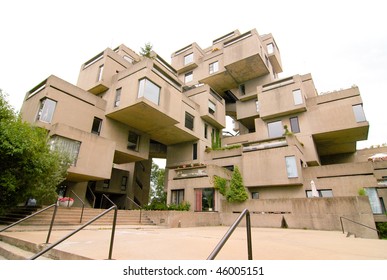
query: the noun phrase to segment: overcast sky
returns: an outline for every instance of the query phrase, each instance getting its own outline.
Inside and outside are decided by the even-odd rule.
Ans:
[[[227,1],[229,0],[161,1],[154,0],[140,1],[114,0],[105,1],[95,0],[91,1],[79,0],[56,1],[34,0],[13,0],[0,2],[0,28],[1,32],[0,59],[0,88],[9,95],[9,100],[16,110],[20,109],[25,93],[50,75],[55,75],[75,85],[81,64],[108,47],[114,48],[123,43],[138,53],[145,43],[150,42],[157,53],[170,63],[171,53],[195,41],[203,48],[209,47],[213,40],[237,29],[243,33],[255,28],[259,34],[272,33],[280,50],[284,72],[279,77],[284,77],[299,74],[311,73],[318,92],[331,91],[358,85],[363,99],[365,113],[370,125],[369,139],[358,143],[358,149],[387,142],[387,19],[384,0],[352,1],[327,0],[323,1],[250,0]]]

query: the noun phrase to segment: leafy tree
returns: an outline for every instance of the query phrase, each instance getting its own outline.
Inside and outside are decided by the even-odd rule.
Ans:
[[[144,49],[142,46],[141,48],[140,55],[141,55],[145,57],[151,58],[151,52],[153,48],[153,47],[149,42],[145,44]]]
[[[161,204],[166,205],[166,200],[167,196],[165,190],[164,192],[164,187],[165,169],[161,168],[156,164],[152,161],[151,174],[151,185],[150,196],[149,198],[150,204]]]
[[[6,100],[5,95],[0,90],[0,194],[0,211],[20,203],[25,202],[28,198],[33,197],[41,204],[52,203],[56,197],[56,188],[65,178],[70,161],[68,156],[58,151],[52,151],[47,143],[47,131],[23,121],[13,110]]]
[[[227,190],[226,197],[227,201],[232,202],[242,202],[248,199],[248,196],[245,188],[243,182],[243,180],[238,167],[236,165],[235,167],[232,176],[229,189]]]

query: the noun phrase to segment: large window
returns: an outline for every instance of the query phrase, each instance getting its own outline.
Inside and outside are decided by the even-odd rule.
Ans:
[[[284,132],[284,127],[283,129],[282,121],[274,121],[276,122],[272,122],[268,123],[268,130],[269,138],[274,138],[283,136]]]
[[[292,117],[291,119],[290,117],[290,121],[291,131],[294,133],[299,133],[300,131],[299,123],[298,118],[298,117]]]
[[[286,158],[285,156],[286,167],[288,178],[297,178],[298,176],[297,166],[296,161],[296,157],[294,156],[287,156]]]
[[[185,83],[188,83],[192,81],[193,79],[193,72],[191,71],[186,73],[185,74],[184,79]]]
[[[121,95],[122,88],[118,88],[117,90],[116,88],[116,93],[115,98],[114,107],[118,107],[120,103]]]
[[[198,157],[198,145],[199,144],[195,143],[193,145],[193,160],[196,160]]]
[[[267,48],[268,54],[270,54],[274,53],[274,44],[273,43],[269,43],[268,45],[267,43]]]
[[[157,105],[159,105],[160,93],[160,87],[155,84],[151,81],[146,78],[144,78],[139,81],[139,83],[138,98],[143,97]]]
[[[127,149],[135,151],[138,151],[139,149],[140,137],[141,136],[136,133],[132,131],[129,131],[128,138]]]
[[[210,115],[211,114],[215,114],[216,110],[216,104],[213,102],[209,100],[208,107]]]
[[[37,120],[48,123],[51,123],[52,119],[56,106],[56,101],[52,100],[48,98],[45,98],[41,100],[40,105],[39,112],[38,110]]]
[[[194,116],[193,116],[187,112],[185,112],[185,127],[191,130],[195,129],[194,128]]]
[[[184,57],[184,65],[186,65],[193,62],[193,53],[191,53],[185,56]]]
[[[362,122],[366,121],[366,119],[362,104],[357,104],[359,105],[353,105],[352,108],[353,106],[353,111],[355,116],[356,122]]]
[[[303,100],[301,90],[299,89],[295,90],[293,90],[293,93],[294,105],[298,105],[303,104]]]
[[[202,189],[195,189],[195,211],[200,211],[198,212],[207,211],[214,211],[215,209],[215,190],[212,188],[206,188]]]
[[[209,74],[212,74],[219,71],[219,64],[217,60],[216,62],[210,63],[209,66]]]
[[[95,134],[100,135],[100,133],[102,125],[102,119],[95,117],[94,118],[91,131],[94,135]]]
[[[56,135],[51,137],[50,141],[50,145],[51,149],[56,150],[58,150],[65,153],[66,155],[67,153],[70,158],[72,166],[76,166],[77,161],[79,153],[81,142],[67,138],[60,136]]]
[[[182,189],[180,190],[172,190],[171,193],[171,203],[177,205],[181,204],[184,200],[184,190]]]

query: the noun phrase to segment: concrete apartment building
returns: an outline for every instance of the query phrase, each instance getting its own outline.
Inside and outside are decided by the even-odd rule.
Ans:
[[[369,126],[363,110],[361,97],[357,86],[320,95],[316,91],[311,74],[279,78],[282,68],[279,48],[271,34],[259,35],[255,29],[242,34],[237,29],[213,41],[211,46],[203,49],[195,42],[173,53],[170,64],[153,52],[150,58],[140,56],[123,44],[113,50],[108,48],[81,65],[77,86],[51,75],[27,93],[21,111],[23,119],[48,129],[51,139],[51,146],[67,150],[74,159],[64,186],[67,193],[72,190],[96,207],[100,206],[102,194],[107,194],[122,209],[135,209],[132,201],[144,206],[148,201],[152,158],[166,158],[166,189],[169,203],[189,202],[193,212],[231,213],[248,207],[257,213],[279,215],[276,219],[286,216],[290,222],[294,213],[310,213],[306,227],[330,229],[328,225],[312,226],[310,217],[333,211],[335,215],[346,215],[370,225],[379,219],[384,220],[385,204],[387,200],[387,161],[369,161],[369,157],[377,153],[386,152],[387,148],[356,150],[356,142],[367,139]],[[250,199],[243,203],[230,205],[214,186],[214,176],[230,179],[236,165],[241,172]],[[226,133],[221,131],[226,127],[226,115],[233,119],[234,131]],[[221,138],[222,149],[212,149],[215,137]],[[358,193],[364,187],[369,197],[360,197]],[[271,222],[265,218],[265,223],[270,226]],[[312,208],[319,212],[309,212]]]

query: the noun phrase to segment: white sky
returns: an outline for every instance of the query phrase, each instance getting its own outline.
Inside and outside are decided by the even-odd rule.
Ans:
[[[280,50],[284,72],[279,77],[311,73],[318,92],[332,91],[350,87],[354,84],[359,86],[367,119],[370,123],[369,139],[358,143],[358,149],[387,142],[387,19],[384,0],[353,1],[329,0],[322,1],[280,0],[273,1],[247,0],[230,1],[226,0],[165,1],[155,0],[140,1],[117,0],[102,1],[98,0],[55,1],[51,0],[14,0],[0,2],[0,88],[9,95],[9,100],[16,110],[20,109],[25,93],[50,75],[55,75],[75,85],[81,64],[108,47],[114,48],[123,43],[138,53],[145,43],[150,42],[157,53],[169,63],[171,53],[195,41],[203,48],[209,47],[213,40],[236,29],[243,33],[255,28],[259,34],[272,33]]]

